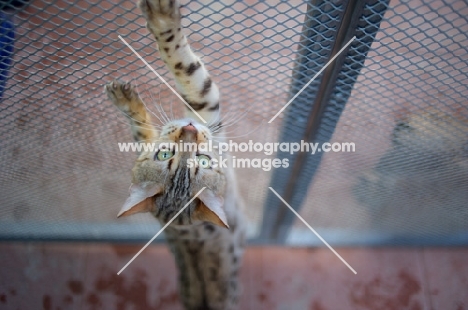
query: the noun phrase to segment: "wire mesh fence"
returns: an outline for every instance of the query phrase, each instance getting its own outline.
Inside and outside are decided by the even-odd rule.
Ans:
[[[157,113],[159,108],[176,117],[181,115],[184,106],[118,38],[119,33],[167,80],[171,80],[133,1],[61,1],[2,2],[1,24],[0,113],[0,198],[0,237],[5,238],[97,239],[147,239],[159,229],[151,216],[139,215],[117,220],[116,215],[127,194],[135,154],[119,152],[117,142],[130,142],[132,137],[124,116],[114,109],[103,93],[103,85],[113,79],[133,80],[142,96]],[[303,196],[296,207],[310,224],[338,242],[353,236],[383,235],[410,238],[420,236],[457,236],[468,231],[468,155],[467,60],[468,6],[463,1],[397,2],[373,1],[366,5],[355,28],[362,33],[347,51],[319,128],[333,142],[355,142],[355,153],[328,153],[316,161],[316,169],[306,163],[304,170],[310,169],[310,182],[297,187],[294,194]],[[328,61],[335,39],[329,32],[340,28],[348,3],[339,1],[310,3],[298,0],[258,2],[224,1],[182,2],[183,25],[195,52],[200,54],[222,92],[223,116],[229,125],[227,131],[233,140],[267,142],[285,140],[285,130],[301,135],[315,99],[313,90],[323,83],[322,75],[273,124],[265,124],[308,79]],[[267,206],[268,187],[277,171],[248,168],[236,170],[242,194],[246,203],[251,238],[256,237],[264,225],[276,225],[264,219],[280,210]],[[297,222],[288,236],[288,243],[315,244],[314,237]],[[253,158],[260,154],[242,153],[242,157]],[[373,32],[374,40],[363,39],[368,32]],[[313,37],[314,45],[303,40]],[[314,16],[313,25],[307,16]]]
[[[103,84],[116,78],[133,81],[154,112],[161,107],[169,114],[181,115],[183,105],[153,74],[118,38],[119,33],[168,81],[172,80],[159,57],[152,39],[146,29],[140,13],[132,1],[32,1],[24,7],[6,10],[2,18],[15,26],[13,63],[10,68],[1,106],[2,170],[1,193],[3,208],[0,212],[2,235],[33,237],[38,235],[56,238],[77,236],[81,238],[146,238],[157,230],[154,218],[137,215],[132,218],[116,221],[116,215],[127,194],[135,154],[120,153],[116,143],[132,141],[126,119],[116,111],[103,93]],[[279,109],[286,98],[297,38],[302,26],[304,5],[299,2],[246,5],[241,2],[234,3],[213,1],[202,4],[193,1],[182,5],[183,22],[194,51],[202,55],[207,67],[222,90],[222,104],[226,123],[234,123],[239,117],[243,120],[227,128],[230,135],[242,139],[251,132],[250,137],[275,140],[275,129],[259,127],[259,123],[270,110]],[[258,227],[262,211],[262,199],[267,189],[268,173],[262,175],[246,169],[238,173],[259,187],[240,182],[245,198],[253,207],[247,211],[252,227]]]
[[[468,7],[463,1],[419,1],[403,2],[391,1],[358,78],[351,92],[349,80],[359,64],[352,55],[360,55],[365,42],[353,43],[329,102],[331,109],[321,129],[334,134],[330,142],[355,142],[356,153],[326,153],[304,200],[301,215],[312,225],[337,242],[392,243],[416,243],[443,244],[466,243],[468,227],[468,116],[467,19]],[[295,225],[296,232],[289,235],[289,242],[306,243],[313,236],[303,229],[303,224],[297,221]],[[326,124],[334,119],[333,107],[341,107],[342,95],[350,91],[350,95],[335,131]],[[366,19],[374,18],[381,12],[375,12],[375,7],[369,6]],[[371,30],[358,24],[357,33]]]

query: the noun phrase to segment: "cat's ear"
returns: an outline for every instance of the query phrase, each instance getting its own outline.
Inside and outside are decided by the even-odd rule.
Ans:
[[[194,218],[198,220],[210,222],[216,225],[224,227],[229,228],[227,222],[227,218],[223,208],[224,202],[223,198],[215,195],[211,190],[205,188],[198,197],[201,201],[201,202],[194,212]]]
[[[128,216],[136,213],[145,212],[149,212],[153,210],[155,206],[154,205],[153,197],[162,191],[162,186],[157,184],[132,184],[130,188],[130,194],[117,216],[117,217]]]

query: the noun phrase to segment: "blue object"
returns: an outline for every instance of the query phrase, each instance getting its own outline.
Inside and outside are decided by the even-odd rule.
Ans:
[[[6,14],[0,13],[0,102],[3,98],[3,94],[7,80],[8,76],[9,69],[13,61],[12,56],[13,56],[15,35],[14,28],[14,24]]]

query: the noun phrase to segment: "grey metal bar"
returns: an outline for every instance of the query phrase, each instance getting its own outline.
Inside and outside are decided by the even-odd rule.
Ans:
[[[323,67],[331,56],[331,52],[345,8],[344,1],[341,1],[337,4],[325,1],[311,1],[308,5],[303,28],[297,53],[290,92],[290,98],[294,96],[309,80],[317,72]],[[295,142],[301,139],[306,126],[307,120],[305,116],[313,107],[314,96],[320,85],[323,74],[313,81],[304,92],[294,100],[288,108],[283,112],[284,116],[280,138],[280,142]],[[263,221],[259,240],[273,241],[273,231],[277,224],[280,212],[279,210],[286,207],[279,204],[278,198],[269,192],[264,203]],[[291,179],[292,173],[292,165],[287,169],[276,169],[273,173],[270,184],[282,197],[287,184],[286,180]],[[294,163],[296,156],[278,152],[279,159],[288,159],[290,163]]]
[[[293,121],[297,112],[294,107],[290,108],[284,123],[283,139],[290,142],[292,137],[311,142],[317,142],[321,143],[329,141],[354,84],[365,59],[365,55],[368,51],[381,22],[384,12],[388,6],[388,1],[353,1],[343,3],[344,10],[340,18],[340,23],[334,32],[335,42],[329,53],[329,58],[333,57],[355,34],[357,38],[347,52],[343,52],[324,72],[318,86],[310,87],[297,98],[298,102],[306,102],[308,98],[313,97],[313,102],[306,122],[301,127],[302,133],[297,133],[290,135],[288,123]],[[321,153],[312,156],[306,153],[298,153],[293,160],[292,167],[287,171],[277,171],[272,180],[271,184],[296,210],[300,209],[310,184],[321,160]],[[296,217],[270,193],[266,201],[264,214],[275,212],[265,217],[262,229],[261,238],[284,242]],[[346,79],[350,87],[345,91],[335,93],[335,85],[339,79]],[[359,68],[354,67],[352,72],[344,72],[350,70],[343,66],[347,58],[353,58],[353,62],[360,64]],[[323,124],[322,119],[327,112],[333,112],[334,118],[327,124]],[[377,6],[378,11],[382,12],[378,18],[366,19],[364,17],[375,12]],[[292,94],[298,88],[297,84],[304,85],[302,80],[295,79],[292,89]],[[300,53],[298,64],[302,62],[301,58],[310,59],[313,55]],[[361,49],[359,54],[354,53],[352,49]],[[308,19],[317,17],[307,14]],[[305,28],[303,33],[308,33],[310,29]],[[301,66],[296,66],[296,70],[302,70]],[[371,6],[373,11],[368,11]],[[311,23],[306,22],[306,27]],[[315,7],[316,3],[310,6]],[[363,28],[367,31],[359,30]]]
[[[157,221],[153,224],[117,223],[84,223],[80,222],[52,223],[47,224],[47,229],[43,229],[34,222],[26,222],[22,223],[1,223],[0,228],[0,242],[105,242],[143,244],[153,237],[156,232],[161,228]],[[369,231],[351,232],[346,229],[339,230],[335,229],[321,230],[322,237],[335,246],[437,246],[462,246],[468,244],[468,232],[463,232],[436,236],[432,235],[409,236],[405,233],[399,234],[381,231]],[[324,245],[317,239],[310,238],[310,232],[306,229],[295,229],[288,235],[288,246],[307,246],[320,247]],[[264,240],[254,239],[249,241],[249,245],[265,245]],[[166,242],[163,234],[152,243],[159,244]]]

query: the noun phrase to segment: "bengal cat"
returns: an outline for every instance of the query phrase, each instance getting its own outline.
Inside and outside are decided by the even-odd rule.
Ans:
[[[179,286],[181,300],[186,309],[236,309],[240,296],[239,275],[245,237],[245,225],[241,212],[242,206],[232,168],[206,164],[212,159],[220,159],[216,151],[205,152],[178,150],[162,147],[154,152],[144,151],[139,155],[132,170],[133,177],[129,196],[118,216],[126,216],[139,212],[151,212],[163,226],[204,187],[200,194],[164,231],[179,271]],[[210,141],[215,144],[221,140],[222,132],[220,121],[220,96],[218,88],[201,61],[192,51],[183,32],[178,0],[141,0],[138,5],[147,21],[147,28],[157,41],[161,57],[174,77],[178,90],[186,101],[207,123],[203,123],[190,109],[186,110],[184,119],[168,121],[158,131],[152,124],[150,113],[132,84],[116,81],[106,84],[105,90],[112,103],[125,114],[130,122],[134,139],[138,142],[155,143],[158,147],[165,143],[194,142],[198,144]],[[204,165],[187,165],[188,160],[203,161]]]

